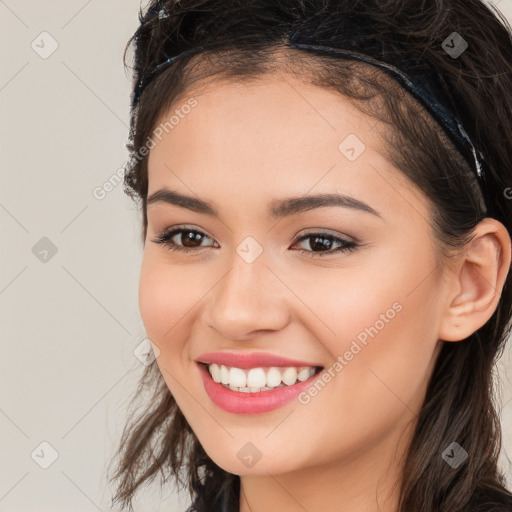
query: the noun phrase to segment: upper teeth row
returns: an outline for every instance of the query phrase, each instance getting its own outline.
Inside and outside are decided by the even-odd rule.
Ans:
[[[315,372],[315,367],[300,367],[302,368],[288,367],[283,368],[275,367],[271,367],[267,369],[260,367],[247,370],[234,367],[226,367],[225,365],[211,364],[208,367],[210,374],[215,382],[224,384],[232,387],[249,388],[278,387],[282,382],[286,385],[292,385],[296,383],[297,379],[303,381],[311,377]]]

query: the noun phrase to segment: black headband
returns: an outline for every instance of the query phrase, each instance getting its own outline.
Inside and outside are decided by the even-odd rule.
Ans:
[[[336,33],[332,35],[332,24],[329,33],[325,33],[315,24],[309,25],[306,19],[297,28],[290,30],[287,42],[279,42],[278,45],[300,49],[322,55],[328,54],[341,58],[361,61],[382,69],[394,78],[423,105],[444,129],[446,133],[469,164],[478,180],[485,202],[487,203],[484,171],[481,162],[484,158],[481,152],[477,150],[461,123],[453,98],[447,86],[436,70],[424,60],[416,59],[407,54],[406,40],[397,34],[392,34],[393,46],[386,44],[386,39],[376,34],[376,30],[368,16],[358,12],[344,13],[343,18],[335,20]],[[162,62],[148,73],[139,76],[132,95],[132,110],[136,107],[145,88],[156,76],[178,59],[209,49],[226,47],[226,43],[221,41],[190,48]],[[166,17],[165,10],[161,9],[158,15],[160,20]],[[146,21],[141,17],[141,24]],[[397,43],[401,49],[397,51]],[[330,44],[321,44],[325,41]]]

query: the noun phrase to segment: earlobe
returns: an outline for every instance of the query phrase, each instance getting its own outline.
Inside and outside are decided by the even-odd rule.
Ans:
[[[475,227],[473,240],[467,244],[461,257],[457,272],[452,275],[453,284],[451,294],[447,299],[447,306],[440,325],[439,339],[446,341],[461,341],[469,336],[485,324],[496,310],[507,275],[510,269],[511,257],[511,240],[508,232],[502,223],[493,218],[485,218]]]

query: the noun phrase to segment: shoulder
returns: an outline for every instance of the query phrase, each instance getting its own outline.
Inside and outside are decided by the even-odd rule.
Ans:
[[[502,489],[483,489],[473,495],[468,506],[468,512],[512,512],[512,493],[504,488]]]

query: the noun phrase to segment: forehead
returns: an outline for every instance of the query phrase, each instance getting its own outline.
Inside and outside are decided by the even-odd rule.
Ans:
[[[249,82],[242,82],[222,80],[194,88],[174,102],[169,111],[163,114],[157,123],[164,138],[171,130],[174,136],[167,141],[176,154],[182,146],[182,139],[186,137],[188,146],[205,144],[209,143],[224,156],[237,149],[250,157],[261,153],[263,149],[272,151],[271,156],[286,152],[290,157],[290,150],[297,154],[309,154],[313,145],[318,152],[333,149],[338,152],[338,144],[350,132],[370,143],[375,138],[370,132],[376,122],[374,118],[364,114],[351,104],[349,100],[337,92],[306,83],[288,74],[281,73],[276,75],[263,75]],[[172,119],[171,126],[164,124]],[[190,107],[192,97],[195,105]],[[234,148],[235,143],[243,144]]]
[[[411,188],[404,176],[385,159],[376,119],[361,112],[339,93],[313,85],[284,74],[265,77],[250,83],[228,81],[218,82],[181,96],[159,120],[159,138],[152,137],[156,145],[150,150],[148,163],[149,183],[148,195],[165,186],[207,198],[224,197],[229,192],[245,206],[253,200],[268,204],[269,197],[300,196],[312,191],[319,193],[341,192],[377,201],[385,210],[386,202],[397,201],[390,192],[397,182]]]

